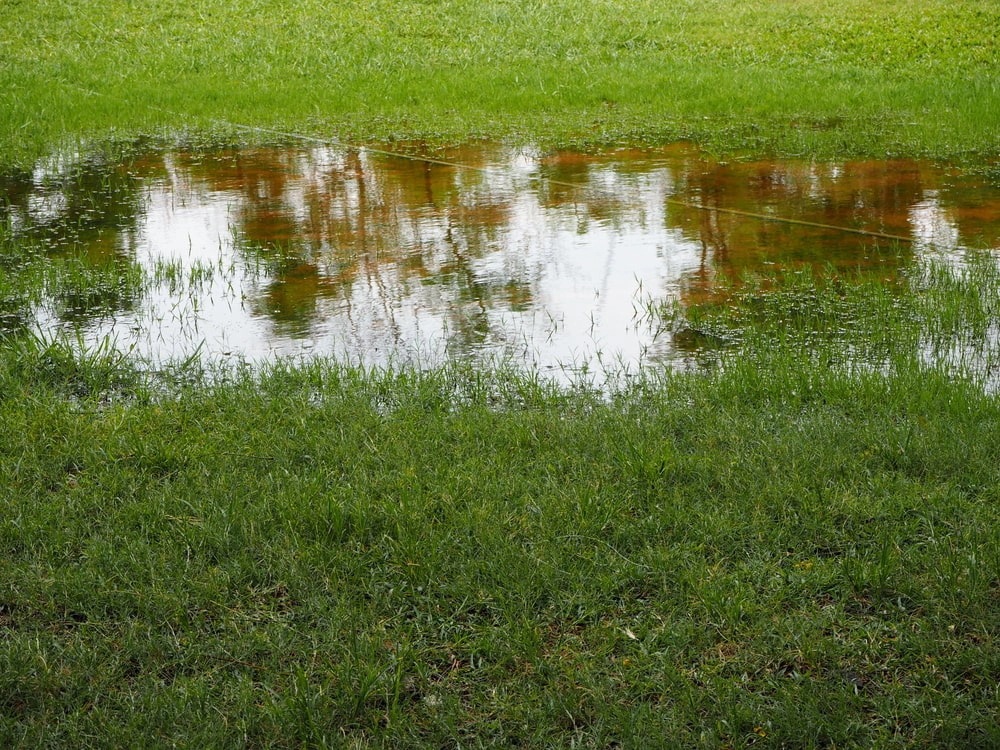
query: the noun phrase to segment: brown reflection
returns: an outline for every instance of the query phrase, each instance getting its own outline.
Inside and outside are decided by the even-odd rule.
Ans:
[[[805,161],[717,161],[681,144],[659,150],[534,154],[480,144],[440,150],[409,143],[409,153],[425,154],[453,165],[396,157],[369,150],[291,147],[133,153],[126,164],[84,161],[42,176],[21,174],[0,181],[0,207],[10,232],[32,234],[57,247],[67,242],[90,257],[135,260],[136,247],[157,245],[148,233],[172,220],[152,213],[194,206],[222,207],[237,257],[260,274],[241,288],[249,314],[270,324],[278,337],[305,338],[326,330],[332,317],[344,318],[363,347],[402,342],[427,322],[419,316],[432,313],[445,331],[449,350],[467,351],[497,343],[501,316],[584,316],[616,304],[632,305],[624,284],[639,273],[646,292],[679,295],[683,304],[711,297],[721,278],[738,281],[744,274],[806,265],[848,271],[867,269],[888,279],[925,247],[1000,246],[1000,188],[955,171],[916,161],[825,163]],[[916,242],[899,245],[816,225],[829,225],[907,236]],[[571,299],[567,279],[578,279],[586,294]],[[724,209],[771,216],[774,222],[710,209]],[[154,208],[153,194],[169,196],[160,204],[173,208]],[[191,241],[192,228],[184,225],[179,241]],[[626,281],[608,286],[614,274]],[[648,258],[661,258],[654,272]]]
[[[451,328],[462,345],[478,344],[484,332],[483,311],[509,298],[510,304],[529,305],[530,285],[520,278],[498,285],[478,277],[470,264],[500,244],[513,197],[478,171],[355,151],[341,152],[282,149],[260,149],[212,156],[178,155],[175,164],[192,190],[207,190],[235,197],[234,230],[241,252],[272,269],[273,277],[253,309],[269,316],[287,334],[304,335],[323,318],[319,298],[346,298],[359,283],[378,294],[387,319],[392,320],[397,297],[415,284],[446,287],[452,292]],[[484,168],[493,154],[488,150],[467,148],[449,152],[448,158],[469,166]]]
[[[815,269],[873,273],[891,279],[901,265],[909,262],[915,249],[934,245],[947,252],[960,246],[997,247],[1000,236],[996,222],[1000,215],[1000,190],[929,164],[910,160],[849,162],[841,164],[798,162],[723,162],[681,159],[674,199],[709,208],[731,209],[773,216],[777,221],[756,220],[737,215],[668,204],[668,222],[697,236],[702,249],[702,264],[684,281],[685,299],[691,303],[709,296],[720,274],[735,282],[747,273],[809,265]],[[913,238],[913,244],[843,232],[809,224],[834,226]],[[786,223],[776,219],[788,219],[803,223]]]
[[[820,225],[828,225],[910,236],[908,212],[926,190],[920,174],[908,163],[832,166],[803,163],[728,163],[698,162],[686,164],[678,179],[676,198],[709,208],[732,209]],[[876,262],[883,257],[871,251],[888,241],[809,225],[753,219],[730,213],[702,210],[669,204],[668,221],[695,230],[704,253],[704,264],[691,286],[705,291],[713,273],[723,273],[732,280],[769,262],[786,266],[806,263],[830,265],[836,268],[855,268]],[[908,256],[910,247],[902,247],[902,260]]]

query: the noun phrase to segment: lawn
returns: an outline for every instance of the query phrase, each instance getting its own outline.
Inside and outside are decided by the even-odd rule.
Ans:
[[[960,263],[921,262],[893,283],[796,274],[748,279],[723,297],[685,308],[649,308],[671,329],[725,344],[715,365],[693,372],[655,372],[602,389],[552,386],[536,373],[466,367],[367,371],[327,360],[214,370],[196,360],[150,373],[140,362],[29,335],[26,323],[0,336],[0,741],[3,747],[1000,747],[1000,403],[996,394],[999,270],[993,253],[969,251]],[[491,2],[66,2],[6,0],[0,20],[0,178],[63,146],[133,139],[274,138],[239,126],[377,142],[486,138],[547,145],[654,144],[687,137],[718,153],[935,157],[991,173],[1000,150],[1000,7],[991,2]],[[39,291],[72,273],[50,262],[45,247],[0,224],[0,323],[25,316]],[[82,278],[97,293],[141,293],[142,278],[126,274],[127,290],[100,276]]]
[[[925,155],[968,160],[996,158],[1000,133],[1000,8],[986,0],[888,2],[865,0],[777,2],[689,0],[668,3],[561,0],[546,2],[380,0],[376,2],[225,0],[67,3],[60,0],[7,1],[0,27],[0,162],[29,159],[68,139],[117,133],[175,132],[179,128],[227,130],[233,124],[284,129],[363,140],[500,138],[561,144],[660,143],[690,137],[714,149],[837,155]]]

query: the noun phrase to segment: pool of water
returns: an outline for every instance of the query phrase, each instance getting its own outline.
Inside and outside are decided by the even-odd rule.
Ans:
[[[449,358],[510,362],[554,370],[613,365],[634,368],[652,362],[682,364],[696,354],[697,343],[663,329],[645,313],[649,305],[672,299],[683,305],[709,298],[720,283],[752,272],[807,265],[890,277],[929,253],[958,256],[967,247],[1000,248],[1000,188],[955,169],[911,160],[828,163],[804,160],[719,162],[688,146],[583,154],[479,145],[440,149],[407,148],[410,158],[375,150],[313,145],[242,148],[134,150],[123,161],[96,156],[59,157],[27,174],[0,181],[0,217],[10,235],[40,242],[52,258],[72,256],[93,267],[139,269],[144,280],[127,293],[44,299],[31,311],[32,325],[47,336],[72,331],[88,344],[107,339],[154,364],[199,352],[210,358],[247,358],[325,354],[375,366],[395,362],[434,364]],[[840,229],[903,237],[904,242]]]

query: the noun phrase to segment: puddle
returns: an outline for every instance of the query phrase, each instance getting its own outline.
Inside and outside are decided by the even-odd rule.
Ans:
[[[550,369],[619,364],[634,368],[648,362],[684,362],[705,342],[656,330],[643,313],[648,301],[674,298],[685,304],[708,298],[721,280],[754,271],[813,264],[853,271],[861,267],[888,279],[927,252],[958,255],[964,247],[1000,247],[1000,189],[949,169],[914,161],[819,163],[804,161],[718,162],[680,145],[658,150],[547,154],[492,146],[469,146],[430,153],[468,169],[361,150],[295,146],[199,152],[157,151],[135,154],[124,163],[65,158],[20,178],[0,182],[0,217],[14,236],[38,238],[51,256],[82,256],[83,267],[111,268],[93,293],[42,301],[32,313],[34,325],[48,336],[72,328],[91,344],[111,336],[117,346],[155,363],[200,352],[212,358],[327,354],[375,366],[397,361],[433,364],[449,357],[508,361]],[[814,226],[833,225],[912,238],[905,244]],[[806,223],[788,223],[694,208],[682,203],[755,213]],[[140,276],[143,282],[124,283],[115,274]]]

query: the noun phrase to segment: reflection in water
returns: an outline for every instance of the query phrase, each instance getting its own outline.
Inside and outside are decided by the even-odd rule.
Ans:
[[[53,255],[70,251],[95,264],[141,265],[153,281],[142,295],[97,296],[71,310],[55,301],[36,311],[37,325],[47,331],[75,323],[91,341],[109,335],[153,361],[185,356],[200,346],[212,356],[233,355],[256,359],[274,354],[330,353],[372,365],[401,360],[432,363],[448,356],[508,359],[548,367],[683,359],[699,343],[648,329],[640,313],[644,300],[674,297],[685,304],[707,298],[722,278],[733,280],[754,270],[812,264],[853,271],[861,267],[888,278],[923,252],[954,252],[965,245],[997,247],[1000,236],[1000,190],[948,170],[915,161],[832,163],[712,161],[686,147],[598,154],[548,153],[469,145],[433,154],[475,169],[466,169],[372,152],[298,147],[140,153],[119,164],[94,160],[58,165],[0,183],[0,227],[41,241]],[[913,237],[914,243],[900,245],[808,225],[774,222],[688,207],[681,202]]]

